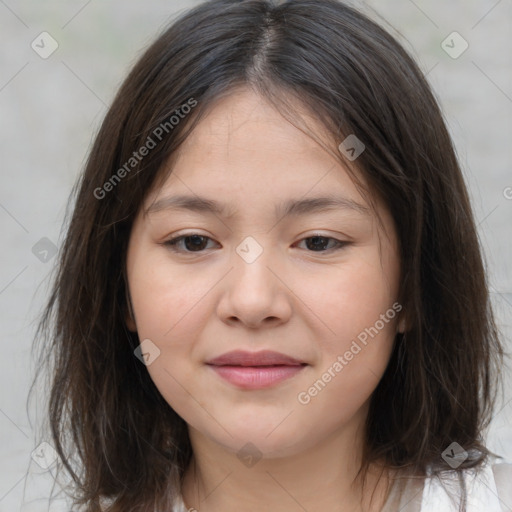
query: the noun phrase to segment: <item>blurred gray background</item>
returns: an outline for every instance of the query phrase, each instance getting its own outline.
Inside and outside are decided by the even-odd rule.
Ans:
[[[2,49],[0,65],[1,159],[0,224],[2,243],[0,277],[0,314],[5,358],[1,359],[0,444],[0,512],[62,510],[69,511],[61,501],[50,506],[45,499],[52,485],[52,470],[35,463],[38,455],[51,459],[51,448],[42,445],[38,424],[43,412],[43,403],[27,405],[27,395],[35,365],[31,347],[36,321],[48,292],[50,274],[56,259],[53,254],[62,241],[60,232],[68,196],[81,168],[94,135],[120,83],[140,53],[177,13],[198,3],[192,0],[139,2],[86,0],[20,0],[0,0],[0,38]],[[511,129],[512,99],[512,0],[478,0],[450,1],[374,0],[370,2],[350,2],[387,26],[415,56],[434,88],[452,134],[469,187],[486,256],[495,307],[508,350],[512,349],[512,171]],[[488,437],[489,448],[512,460],[512,381],[509,374],[504,397],[496,411]]]

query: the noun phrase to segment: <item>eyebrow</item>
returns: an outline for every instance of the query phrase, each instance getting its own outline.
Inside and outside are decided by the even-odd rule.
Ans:
[[[369,208],[348,198],[339,196],[328,196],[324,197],[316,197],[301,199],[292,199],[284,202],[276,206],[275,213],[276,218],[281,218],[291,216],[298,216],[341,209],[344,210],[354,211],[362,215],[369,216],[371,212]],[[198,196],[178,195],[163,198],[155,202],[147,209],[146,214],[155,213],[163,210],[182,209],[202,213],[213,214],[226,218],[230,218],[236,215],[236,210],[230,208],[226,205],[215,200]]]

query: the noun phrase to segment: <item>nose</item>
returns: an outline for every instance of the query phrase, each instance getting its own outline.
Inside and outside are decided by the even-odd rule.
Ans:
[[[232,325],[241,324],[248,328],[253,329],[275,326],[285,323],[290,319],[292,309],[290,285],[276,261],[272,261],[271,249],[265,249],[261,255],[254,261],[250,263],[235,253],[232,260],[234,268],[228,274],[223,282],[224,286],[222,296],[217,309],[217,314],[224,322]]]

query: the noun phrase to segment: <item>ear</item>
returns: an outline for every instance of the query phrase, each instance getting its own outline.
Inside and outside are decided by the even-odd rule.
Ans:
[[[409,331],[409,320],[408,322],[407,316],[403,310],[400,314],[398,323],[397,328],[397,333],[399,333],[404,334],[408,329]]]
[[[129,331],[133,332],[137,332],[137,328],[135,318],[135,316],[133,312],[133,308],[127,284],[125,285],[125,322]],[[126,283],[126,279],[125,282]]]
[[[126,313],[125,320],[128,330],[132,332],[137,332],[137,327],[134,319],[131,312],[127,311]]]

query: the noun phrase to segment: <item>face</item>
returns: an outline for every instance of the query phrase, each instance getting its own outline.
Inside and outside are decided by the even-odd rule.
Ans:
[[[127,321],[150,354],[147,369],[162,396],[195,432],[235,453],[249,441],[267,457],[297,453],[365,418],[369,398],[386,368],[397,330],[400,305],[396,304],[399,276],[396,236],[390,216],[382,204],[377,203],[384,229],[349,177],[343,165],[254,93],[244,89],[218,101],[176,154],[167,182],[149,195],[134,224],[127,253],[127,274],[135,319]]]

